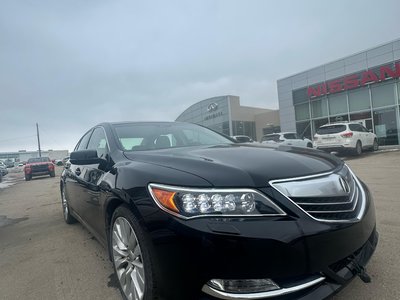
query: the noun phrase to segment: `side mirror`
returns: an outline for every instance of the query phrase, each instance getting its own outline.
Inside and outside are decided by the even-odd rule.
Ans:
[[[98,157],[97,154],[97,150],[81,150],[77,151],[71,152],[69,161],[71,164],[80,165],[99,164],[104,160]]]

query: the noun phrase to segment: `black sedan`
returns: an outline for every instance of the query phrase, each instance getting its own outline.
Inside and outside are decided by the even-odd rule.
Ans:
[[[378,236],[375,227],[375,213],[373,201],[367,188],[342,161],[330,155],[316,150],[283,146],[272,146],[236,143],[224,136],[200,126],[183,123],[103,123],[91,129],[80,139],[63,172],[60,184],[64,217],[68,224],[78,221],[85,225],[109,251],[124,299],[279,299],[322,299],[338,291],[357,275],[367,283],[370,279],[364,268],[377,246]]]

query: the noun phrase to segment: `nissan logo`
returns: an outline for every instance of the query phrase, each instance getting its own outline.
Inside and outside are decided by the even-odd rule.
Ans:
[[[210,112],[216,111],[218,108],[218,104],[216,103],[210,103],[207,108],[207,111]]]
[[[340,177],[339,178],[339,182],[342,188],[347,194],[350,193],[350,187],[348,183],[344,178]]]

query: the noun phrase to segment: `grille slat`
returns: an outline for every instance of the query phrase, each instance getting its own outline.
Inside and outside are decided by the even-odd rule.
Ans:
[[[294,181],[286,180],[282,182],[271,183],[271,185],[292,201],[305,212],[314,218],[324,221],[337,221],[356,220],[359,215],[362,206],[362,195],[360,188],[350,170],[346,166],[336,174],[335,173],[318,177],[313,177],[309,179],[293,180]]]

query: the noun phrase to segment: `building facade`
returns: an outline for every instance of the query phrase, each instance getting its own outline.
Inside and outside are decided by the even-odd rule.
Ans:
[[[30,158],[35,158],[39,157],[39,152],[37,151],[29,151],[21,150],[23,151],[13,152],[0,152],[0,160],[4,161],[21,162],[25,162]],[[48,157],[52,160],[61,160],[66,157],[70,155],[69,154],[68,150],[48,150],[46,151],[41,151],[41,156],[44,157]]]
[[[207,99],[197,102],[185,110],[176,120],[177,121],[193,123],[202,125],[221,133],[232,136],[237,135],[246,135],[256,140],[260,140],[262,135],[275,131],[279,131],[279,112],[275,110],[244,106],[240,106],[240,98],[237,96],[227,95]]]
[[[400,117],[399,112],[400,98],[400,39],[399,39],[309,70],[278,80],[278,92],[281,126],[283,131],[295,131],[299,134],[312,138],[319,127],[324,124],[345,121],[356,121],[361,123],[376,134],[381,145],[399,144],[400,136]]]

